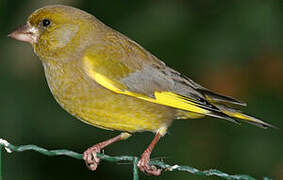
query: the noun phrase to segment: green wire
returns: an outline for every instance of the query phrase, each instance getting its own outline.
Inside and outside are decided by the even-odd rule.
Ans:
[[[2,153],[2,144],[0,144],[0,180],[2,180],[2,155],[1,157]]]
[[[255,180],[257,179],[248,175],[241,174],[237,175],[230,175],[221,171],[213,169],[207,170],[202,171],[195,168],[189,166],[175,165],[170,165],[158,160],[153,160],[155,161],[150,161],[150,164],[155,165],[163,169],[163,171],[183,171],[192,174],[202,176],[217,176],[227,180]],[[7,151],[7,149],[13,152],[17,152],[28,151],[32,150],[48,156],[58,156],[63,155],[71,157],[77,159],[81,160],[83,159],[82,154],[68,150],[64,149],[58,150],[48,150],[38,146],[34,145],[26,145],[16,146],[9,143],[2,139],[0,139],[0,147],[2,150],[3,146]],[[133,180],[139,180],[137,163],[138,162],[139,158],[134,156],[111,156],[100,153],[97,153],[97,157],[103,160],[109,161],[112,162],[129,162],[133,163]],[[0,152],[0,180],[2,180],[1,157],[1,150]],[[272,179],[265,177],[264,176],[263,180],[272,180]]]
[[[138,171],[137,162],[138,164],[138,159],[136,156],[133,161],[133,180],[139,180]]]

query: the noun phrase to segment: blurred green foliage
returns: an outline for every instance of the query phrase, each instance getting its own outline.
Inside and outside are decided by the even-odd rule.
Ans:
[[[270,1],[258,0],[227,1],[221,0],[154,0],[133,1],[119,0],[55,0],[42,1],[30,0],[14,1],[0,0],[0,75],[1,79],[0,92],[0,136],[17,144],[35,144],[51,149],[65,148],[81,152],[93,144],[114,136],[117,132],[102,130],[82,123],[64,111],[55,101],[49,91],[40,62],[29,45],[8,39],[6,35],[19,25],[25,23],[28,15],[36,9],[48,4],[62,4],[71,5],[87,11],[94,15],[106,24],[123,33],[139,43],[170,66],[187,75],[201,84],[213,90],[236,97],[249,103],[245,111],[281,128],[283,127],[283,72],[282,37],[283,27],[282,20],[283,14],[281,1],[277,0]],[[269,176],[275,179],[283,179],[283,135],[282,130],[269,129],[265,130],[246,124],[239,126],[212,118],[176,121],[169,130],[169,134],[162,139],[153,153],[153,157],[161,158],[171,164],[186,164],[201,169],[215,168],[233,174],[242,173],[257,177]],[[117,165],[107,162],[102,162],[96,173],[88,171],[83,162],[64,157],[47,157],[31,152],[25,152],[11,155],[4,154],[3,163],[4,179],[22,180],[29,179],[130,179],[132,172],[132,164],[121,164]],[[117,155],[140,155],[153,137],[152,133],[138,133],[126,141],[115,144],[105,149],[106,154]],[[210,179],[176,172],[177,173],[165,173],[159,177],[148,177],[143,175],[140,179]]]

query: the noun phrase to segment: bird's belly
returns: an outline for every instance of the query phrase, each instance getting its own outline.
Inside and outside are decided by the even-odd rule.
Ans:
[[[106,129],[125,131],[129,132],[142,131],[155,131],[164,126],[168,126],[175,117],[176,110],[172,108],[152,103],[132,97],[115,93],[101,86],[94,82],[77,75],[78,76],[72,76],[72,78],[60,77],[61,75],[50,73],[50,71],[46,71],[47,81],[52,93],[59,104],[68,112],[84,122],[94,126]]]
[[[83,121],[87,123],[101,128],[118,130],[131,132],[138,131],[155,131],[162,126],[168,126],[174,117],[174,110],[170,108],[148,102],[131,97],[123,95],[116,94],[108,90],[101,87],[96,93],[91,93],[91,94],[73,97],[58,97],[56,98],[61,106],[71,114]]]

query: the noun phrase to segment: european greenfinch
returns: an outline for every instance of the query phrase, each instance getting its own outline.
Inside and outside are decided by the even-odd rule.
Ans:
[[[39,56],[44,68],[46,78],[50,89],[57,102],[69,113],[85,123],[104,129],[123,131],[120,135],[95,145],[85,151],[83,157],[89,169],[96,170],[100,160],[96,155],[103,148],[114,142],[126,139],[134,132],[150,131],[156,134],[154,139],[142,155],[138,163],[139,169],[149,175],[160,175],[161,170],[149,164],[150,156],[155,145],[164,134],[174,119],[200,118],[206,116],[214,117],[238,123],[240,119],[264,128],[273,126],[260,120],[244,114],[230,106],[233,105],[246,105],[233,98],[217,94],[203,87],[169,67],[134,41],[107,26],[92,15],[76,8],[60,5],[51,5],[37,10],[30,15],[26,24],[21,26],[9,35],[11,38],[30,43],[33,47],[35,53]]]

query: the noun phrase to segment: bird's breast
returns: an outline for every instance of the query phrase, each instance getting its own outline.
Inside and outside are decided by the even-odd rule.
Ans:
[[[49,87],[57,102],[68,112],[74,116],[87,123],[101,128],[118,130],[131,132],[136,131],[155,131],[162,126],[169,126],[170,122],[175,116],[176,110],[168,107],[152,103],[124,95],[117,94],[101,86],[88,77],[81,68],[80,65],[75,62],[63,63],[52,63],[43,63],[46,77]]]

